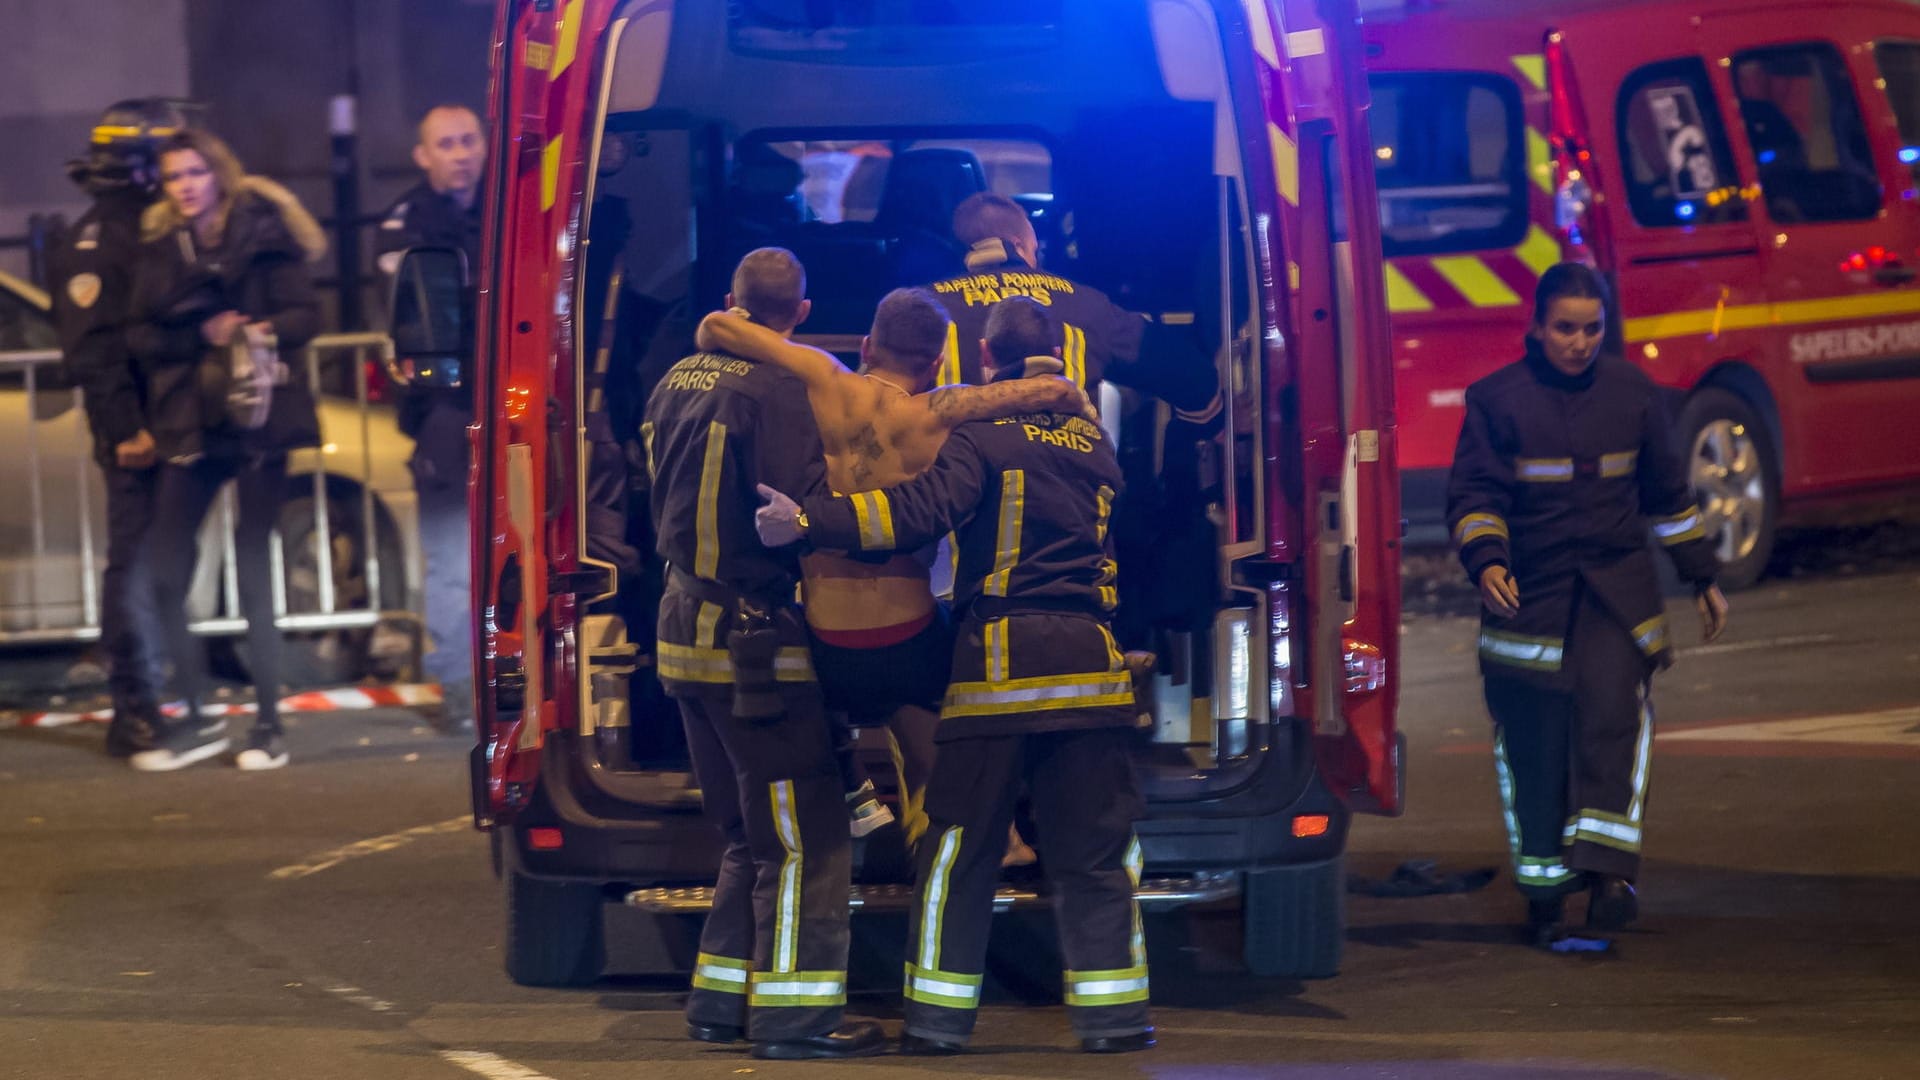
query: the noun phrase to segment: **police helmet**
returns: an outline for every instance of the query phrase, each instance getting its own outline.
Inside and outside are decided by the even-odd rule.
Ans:
[[[172,99],[154,97],[119,101],[107,108],[91,132],[89,154],[68,163],[68,175],[91,194],[131,188],[151,190],[158,185],[152,174],[160,143],[189,126],[180,104]]]

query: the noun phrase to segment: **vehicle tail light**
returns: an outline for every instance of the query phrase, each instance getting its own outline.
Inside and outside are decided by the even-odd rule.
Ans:
[[[1313,814],[1309,815],[1296,815],[1292,818],[1291,831],[1295,838],[1311,838],[1326,835],[1330,829],[1330,816],[1323,814]]]
[[[1386,685],[1386,662],[1382,651],[1377,645],[1343,638],[1343,661],[1347,693],[1351,695],[1375,693]]]
[[[534,850],[547,851],[559,850],[564,846],[564,839],[561,829],[544,827],[530,829],[527,833],[529,847]]]
[[[1604,203],[1605,197],[1585,135],[1586,128],[1570,56],[1562,34],[1554,30],[1547,35],[1545,48],[1548,80],[1551,97],[1551,127],[1556,173],[1554,218],[1566,258],[1596,266],[1607,252],[1606,218],[1596,210]]]

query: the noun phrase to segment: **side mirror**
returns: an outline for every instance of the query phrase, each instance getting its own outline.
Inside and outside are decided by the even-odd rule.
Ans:
[[[454,387],[460,385],[464,376],[463,367],[472,354],[473,323],[472,299],[465,254],[452,248],[416,247],[404,251],[392,279],[390,299],[391,331],[395,354],[402,370],[396,374],[402,382],[434,386]]]

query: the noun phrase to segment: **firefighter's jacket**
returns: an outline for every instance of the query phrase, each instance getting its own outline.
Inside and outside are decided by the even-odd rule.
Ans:
[[[1683,578],[1701,589],[1713,583],[1718,561],[1690,486],[1659,389],[1640,369],[1605,355],[1577,377],[1559,372],[1531,342],[1527,356],[1470,386],[1466,396],[1467,411],[1449,483],[1448,520],[1466,570],[1476,584],[1487,567],[1508,566],[1520,592],[1520,612],[1509,620],[1483,611],[1480,654],[1483,673],[1558,686],[1565,681],[1567,637],[1579,588],[1586,587],[1633,638],[1651,666],[1671,663],[1671,644],[1648,534],[1669,553]]]
[[[1041,414],[964,424],[953,432],[930,471],[898,487],[846,496],[828,493],[805,500],[809,541],[817,547],[861,553],[917,549],[954,530],[958,553],[955,601],[961,620],[951,686],[941,714],[940,739],[1128,725],[1135,720],[1130,679],[1107,623],[1117,601],[1117,573],[1107,536],[1112,503],[1122,485],[1111,443],[1099,427],[1078,416]]]
[[[1218,375],[1191,328],[1157,325],[1116,305],[1099,289],[1029,267],[1014,256],[1002,241],[992,240],[979,245],[967,259],[967,273],[927,286],[946,307],[953,321],[938,378],[940,385],[983,383],[981,347],[990,310],[1002,299],[1023,295],[1046,307],[1056,325],[1066,377],[1080,384],[1097,403],[1099,386],[1104,379],[1166,401],[1185,419],[1203,423],[1214,413],[1218,396]]]
[[[779,368],[724,355],[699,353],[678,362],[661,380],[648,403],[640,434],[652,478],[651,509],[658,554],[672,570],[670,587],[658,621],[660,676],[671,683],[727,684],[734,680],[727,650],[733,600],[743,598],[772,610],[791,606],[800,572],[794,549],[769,550],[760,543],[754,523],[759,483],[784,492],[806,493],[824,485],[825,467],[819,432],[802,382]],[[777,672],[782,682],[813,681],[802,624],[788,612],[779,619],[782,640]]]

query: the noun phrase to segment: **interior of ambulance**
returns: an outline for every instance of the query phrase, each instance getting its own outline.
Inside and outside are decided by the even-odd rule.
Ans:
[[[1191,331],[1194,365],[1214,364],[1232,399],[1217,433],[1170,437],[1166,406],[1110,387],[1102,406],[1128,473],[1129,505],[1116,509],[1126,646],[1156,653],[1150,724],[1140,741],[1146,790],[1194,795],[1230,782],[1266,737],[1257,592],[1234,585],[1227,566],[1263,543],[1259,270],[1244,179],[1243,146],[1266,147],[1257,94],[1229,92],[1252,83],[1251,56],[1227,51],[1211,0],[948,2],[757,0],[725,4],[636,2],[618,16],[602,75],[576,304],[583,407],[623,440],[635,437],[647,390],[689,351],[696,322],[719,304],[738,258],[763,245],[791,248],[805,264],[814,313],[795,335],[854,364],[877,301],[893,287],[923,285],[963,271],[965,250],[951,236],[952,211],[968,195],[989,190],[1017,199],[1037,226],[1046,270],[1094,285],[1142,317]],[[588,630],[582,684],[596,738],[579,740],[601,787],[638,804],[661,804],[648,778],[668,778],[685,766],[677,716],[639,666],[628,707],[624,673],[648,648],[659,570],[624,571],[630,644],[604,619]],[[645,497],[633,498],[628,539],[646,549]],[[631,455],[600,460],[632,491]],[[607,478],[583,477],[583,492]]]

